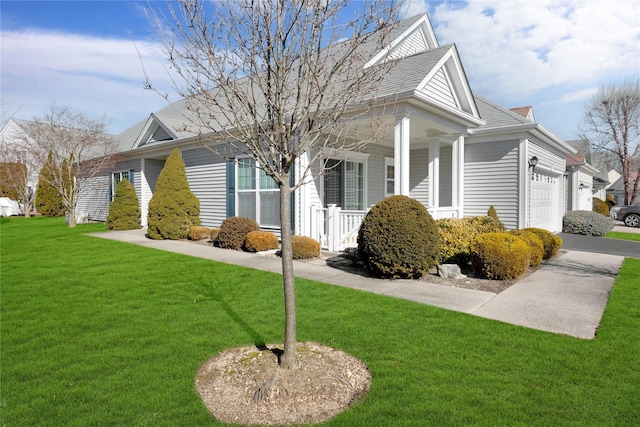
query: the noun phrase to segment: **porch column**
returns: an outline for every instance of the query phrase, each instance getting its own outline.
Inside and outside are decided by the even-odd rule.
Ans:
[[[440,142],[436,140],[429,143],[429,162],[428,166],[429,184],[429,208],[439,208],[439,178],[440,170],[439,166],[440,150]]]
[[[402,114],[397,116],[394,131],[394,171],[395,175],[394,184],[394,193],[397,195],[409,195],[410,190],[409,181],[409,163],[410,141],[410,120],[407,112],[403,112]]]
[[[453,142],[452,149],[452,204],[457,210],[457,217],[461,219],[464,215],[464,136],[460,136]]]

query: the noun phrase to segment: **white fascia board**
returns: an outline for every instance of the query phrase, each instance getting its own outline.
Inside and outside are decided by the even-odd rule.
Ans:
[[[564,154],[576,154],[578,150],[556,136],[540,123],[524,123],[516,125],[469,129],[468,131],[469,135],[474,136],[500,135],[517,133],[522,132],[529,132],[537,136],[545,142],[556,148]]]
[[[413,94],[412,98],[420,101],[425,104],[429,105],[431,111],[434,110],[440,114],[457,122],[463,122],[465,126],[481,126],[485,124],[485,121],[462,110],[456,109],[449,106],[438,103],[428,98],[423,94],[416,90]]]
[[[383,62],[384,58],[388,55],[391,50],[406,39],[407,36],[418,27],[422,25],[427,28],[427,33],[425,35],[427,42],[428,49],[431,49],[439,47],[435,34],[426,14],[420,19],[419,19],[401,34],[389,43],[389,45],[384,48],[364,65],[363,69],[376,65],[382,61]]]

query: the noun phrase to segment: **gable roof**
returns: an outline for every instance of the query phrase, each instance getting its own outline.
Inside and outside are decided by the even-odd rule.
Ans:
[[[535,121],[534,115],[533,114],[533,110],[531,106],[525,106],[523,107],[519,107],[511,108],[510,110],[515,113],[533,122]]]

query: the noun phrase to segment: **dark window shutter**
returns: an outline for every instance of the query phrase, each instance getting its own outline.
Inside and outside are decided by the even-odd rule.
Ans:
[[[110,174],[109,177],[109,202],[113,201],[113,174]]]
[[[231,217],[235,216],[235,163],[234,159],[230,159],[227,163],[226,179],[227,183],[227,217]]]
[[[134,169],[130,169],[129,172],[129,180],[132,185],[135,185],[134,178]]]

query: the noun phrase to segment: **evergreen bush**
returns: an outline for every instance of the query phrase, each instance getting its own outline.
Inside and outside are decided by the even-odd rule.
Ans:
[[[487,215],[490,218],[494,219],[500,226],[503,230],[505,229],[504,225],[502,223],[499,218],[496,210],[494,206],[492,205],[491,205],[488,210]]]
[[[602,215],[608,217],[610,212],[610,208],[609,204],[598,198],[594,197],[592,200],[592,209],[593,211]]]
[[[536,234],[530,231],[522,230],[513,230],[509,232],[509,233],[518,237],[522,239],[529,246],[530,252],[530,259],[529,264],[534,267],[538,267],[541,263],[544,255],[544,246],[540,237]]]
[[[456,219],[440,219],[436,221],[438,228],[440,239],[440,244],[439,259],[440,263],[454,263],[464,267],[470,261],[471,245],[477,235],[492,232],[499,232],[504,231],[504,227],[500,221],[493,217],[487,216],[479,216]]]
[[[110,230],[132,230],[141,228],[141,213],[137,196],[134,186],[126,179],[119,182],[116,188],[116,192],[114,196],[114,200],[110,203],[108,215],[105,224]]]
[[[200,224],[199,216],[200,204],[198,199],[190,190],[183,161],[177,148],[175,148],[167,160],[157,180],[155,191],[149,203],[148,224],[148,237],[155,239],[166,239],[175,240],[187,238],[189,227]]]
[[[316,258],[320,256],[320,243],[313,239],[309,237],[305,236],[291,236],[292,245],[293,259],[305,259]]]
[[[472,264],[475,272],[489,279],[502,280],[515,280],[522,276],[527,270],[529,266],[530,252],[528,245],[520,238],[509,233],[500,232],[502,233],[488,233],[477,236],[474,242],[472,250]]]
[[[604,216],[596,212],[590,211],[570,211],[565,214],[563,218],[563,231],[567,233],[594,236],[602,236],[613,230],[613,220],[607,216]]]
[[[215,241],[215,245],[222,248],[237,250],[240,250],[243,246],[247,236],[252,231],[259,231],[259,226],[255,220],[247,217],[231,217],[224,220],[221,225],[220,230]]]
[[[212,231],[212,229],[208,227],[202,226],[191,226],[188,231],[188,239],[196,241],[198,240],[209,239]]]
[[[54,161],[51,153],[49,153],[48,157],[39,174],[39,178],[36,191],[35,206],[36,211],[42,215],[53,217],[59,217],[64,216],[66,211],[61,194],[54,186],[50,184],[53,180],[52,171],[55,167]]]
[[[279,242],[277,237],[274,233],[266,231],[252,231],[247,234],[244,244],[244,249],[250,252],[260,252],[279,248]]]
[[[544,252],[543,259],[548,259],[552,258],[556,256],[561,247],[563,242],[561,238],[545,229],[537,228],[534,227],[530,228],[521,229],[524,231],[529,231],[534,233],[541,239],[544,248]]]
[[[437,264],[440,242],[437,225],[423,205],[416,200],[405,196],[391,196],[380,201],[368,212],[363,221],[358,234],[358,254],[364,266],[376,276],[390,278],[417,278],[428,272],[430,268]]]

